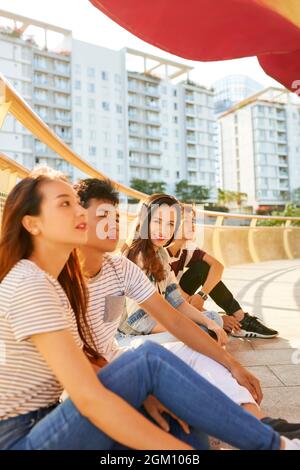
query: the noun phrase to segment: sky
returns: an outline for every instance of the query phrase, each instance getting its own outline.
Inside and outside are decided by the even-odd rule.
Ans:
[[[202,85],[210,86],[217,80],[229,74],[246,74],[265,86],[274,85],[278,87],[278,83],[266,75],[255,57],[227,61],[209,62],[201,62],[189,61],[179,58],[146,43],[125,30],[98,10],[87,0],[0,0],[0,9],[5,10],[72,30],[73,38],[117,50],[127,46],[136,49],[190,65],[195,68],[190,74],[190,78]]]

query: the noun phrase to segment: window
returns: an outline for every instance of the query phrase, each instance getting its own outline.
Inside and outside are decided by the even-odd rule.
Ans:
[[[96,139],[96,131],[94,130],[90,130],[89,133],[89,138],[91,141],[95,141]]]
[[[168,148],[168,142],[164,142],[164,149],[167,150]]]
[[[43,107],[40,106],[36,107],[36,110],[39,115],[42,119],[46,120],[48,116],[48,111],[46,107]]]
[[[30,149],[32,148],[32,136],[23,136],[23,148]]]
[[[120,144],[122,144],[123,140],[123,138],[121,134],[118,134],[117,137],[117,142]]]
[[[173,123],[177,124],[178,122],[178,117],[177,116],[173,116]]]
[[[75,68],[74,68],[76,76],[77,74],[78,76],[81,72],[81,65],[79,64],[75,64]]]
[[[165,100],[162,100],[162,108],[167,108],[168,104],[169,103]]]
[[[75,80],[74,87],[76,90],[81,90],[81,81],[79,80]]]
[[[89,146],[89,156],[96,156],[96,147],[94,146]]]
[[[95,77],[95,69],[92,67],[88,67],[87,70],[87,76],[93,78]]]
[[[22,64],[22,75],[28,78],[32,77],[31,76],[31,66],[27,64]]]
[[[174,110],[177,110],[178,108],[178,107],[177,103],[174,103]]]
[[[21,48],[21,53],[22,59],[29,60],[31,60],[31,51],[29,47],[23,46]]]
[[[123,126],[123,124],[121,120],[118,120],[117,122],[117,126],[120,130]]]
[[[94,93],[95,91],[95,84],[93,83],[88,83],[87,86],[87,91],[91,93]]]
[[[177,95],[177,91],[175,88],[173,91],[173,96],[176,97]]]
[[[44,90],[36,89],[34,93],[35,94],[35,98],[39,101],[47,101],[48,96],[46,91]]]
[[[82,105],[82,101],[80,96],[75,96],[75,105],[81,106]]]
[[[103,134],[104,142],[110,142],[110,133],[108,132],[104,132]]]
[[[167,94],[167,88],[168,87],[164,86],[162,88],[162,94]]]
[[[162,129],[162,135],[164,136],[168,136],[168,128],[164,127]]]
[[[93,109],[95,109],[95,100],[93,99],[88,99],[88,108]]]
[[[119,84],[117,85],[121,84],[121,75],[117,74],[115,74],[115,84]]]
[[[75,115],[75,122],[81,122],[82,120],[82,113],[80,112],[76,112]]]
[[[75,134],[76,138],[82,138],[82,129],[78,128],[75,129]]]
[[[102,109],[106,111],[109,111],[110,107],[109,108],[109,103],[104,101],[102,103]]]
[[[95,124],[96,120],[96,118],[95,114],[89,114],[89,124]]]
[[[110,121],[108,117],[102,117],[102,128],[109,128],[110,126]]]
[[[104,156],[105,158],[109,158],[110,157],[110,153],[109,149],[105,147],[103,150]]]
[[[180,177],[180,172],[178,171],[176,171],[176,178],[179,179]]]
[[[116,112],[120,114],[122,113],[122,106],[118,104],[116,106]]]
[[[106,71],[102,71],[101,73],[101,77],[103,81],[104,80],[107,81],[108,79],[108,73]]]
[[[177,129],[174,130],[174,135],[175,137],[179,137],[179,133]]]
[[[119,150],[117,152],[117,158],[119,159],[123,159],[124,153],[123,155],[123,151]]]

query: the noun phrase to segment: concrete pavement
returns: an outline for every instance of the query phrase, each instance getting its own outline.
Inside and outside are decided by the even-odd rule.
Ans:
[[[255,264],[241,265],[225,269],[223,279],[228,287],[232,290],[244,310],[254,314],[271,327],[279,331],[281,335],[275,339],[252,339],[246,340],[231,338],[228,348],[241,363],[258,376],[263,387],[264,397],[262,408],[270,415],[274,417],[284,417],[295,422],[300,422],[300,259],[296,260],[272,261]],[[205,306],[220,310],[212,301],[208,301]]]

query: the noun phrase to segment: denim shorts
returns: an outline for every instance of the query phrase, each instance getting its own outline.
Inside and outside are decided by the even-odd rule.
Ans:
[[[8,450],[15,443],[20,439],[24,437],[31,429],[35,425],[58,405],[57,403],[44,408],[43,408],[10,418],[0,421],[0,450]]]
[[[144,334],[146,335],[150,334],[153,329],[157,324],[157,321],[152,317],[144,310],[141,308],[139,308],[134,312],[127,318],[127,322],[122,324],[119,328],[123,334],[132,335],[140,335]],[[170,304],[176,309],[184,302],[177,285],[174,283],[167,286],[166,290],[163,294],[166,301]]]

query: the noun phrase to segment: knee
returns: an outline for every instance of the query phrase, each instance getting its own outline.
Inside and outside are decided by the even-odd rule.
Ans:
[[[162,355],[165,349],[159,344],[151,341],[149,340],[146,341],[146,342],[139,346],[136,350],[137,351],[140,353],[144,354],[148,354],[150,353],[156,355]]]

